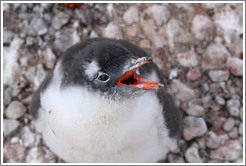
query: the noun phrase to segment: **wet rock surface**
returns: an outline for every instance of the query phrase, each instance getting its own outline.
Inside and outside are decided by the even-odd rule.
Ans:
[[[41,135],[36,132],[32,122],[33,118],[29,111],[33,93],[38,87],[47,74],[53,67],[56,61],[66,49],[76,43],[88,38],[105,37],[128,40],[138,45],[154,58],[154,61],[160,69],[167,83],[165,84],[183,115],[183,131],[178,149],[169,153],[165,162],[180,163],[184,162],[197,163],[203,162],[210,163],[243,162],[243,133],[244,129],[243,114],[243,61],[244,57],[243,48],[243,5],[239,3],[187,3],[153,4],[149,3],[143,4],[126,3],[116,4],[100,4],[91,3],[80,5],[73,9],[61,6],[56,3],[3,3],[3,10],[3,148],[3,162],[10,163],[26,162],[31,163],[45,163],[64,162],[52,152],[43,143]]]

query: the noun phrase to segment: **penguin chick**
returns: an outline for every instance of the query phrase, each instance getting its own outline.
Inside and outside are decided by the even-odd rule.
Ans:
[[[38,131],[42,133],[45,144],[56,154],[62,159],[67,162],[101,162],[105,163],[114,162],[126,162],[130,163],[137,162],[141,163],[148,162],[157,162],[165,158],[167,153],[171,150],[177,148],[177,141],[181,133],[181,116],[164,84],[164,81],[156,65],[152,62],[152,58],[146,54],[143,50],[127,41],[101,38],[87,40],[71,47],[58,59],[54,68],[47,76],[34,95],[31,107],[31,112],[35,120],[35,124]]]

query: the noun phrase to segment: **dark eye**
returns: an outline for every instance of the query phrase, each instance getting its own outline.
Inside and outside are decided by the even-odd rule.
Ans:
[[[109,75],[105,73],[100,73],[97,78],[97,80],[104,82],[108,81],[109,79]]]

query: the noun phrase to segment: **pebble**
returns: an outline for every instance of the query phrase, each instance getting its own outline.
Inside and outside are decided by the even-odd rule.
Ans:
[[[9,105],[11,103],[12,99],[11,94],[12,90],[9,86],[8,88],[4,89],[3,94],[3,104],[5,105]]]
[[[192,81],[199,80],[200,79],[202,75],[199,67],[195,67],[195,68],[190,69],[187,74],[187,76],[186,74],[187,79]]]
[[[243,60],[236,57],[229,57],[227,61],[227,64],[226,64],[229,71],[233,74],[237,76],[243,76]]]
[[[25,42],[27,46],[31,46],[35,44],[36,43],[37,43],[36,37],[35,39],[33,36],[29,36],[26,38],[26,42]]]
[[[225,134],[218,135],[218,137],[220,141],[220,145],[224,145],[227,141],[229,141],[230,138],[229,138],[228,134],[225,133]]]
[[[209,131],[206,135],[205,137],[205,141],[206,147],[211,148],[209,149],[214,149],[218,148],[220,144],[220,140],[218,136],[213,131]]]
[[[184,123],[183,135],[184,139],[188,141],[196,137],[198,137],[204,135],[207,131],[207,126],[203,118],[199,118],[190,116],[186,116],[184,119],[183,125]]]
[[[17,120],[13,119],[4,119],[3,122],[3,135],[6,136],[10,135],[11,134],[17,130],[17,129],[20,125],[20,124]]]
[[[38,65],[35,67],[35,74],[33,79],[35,80],[33,80],[34,86],[34,90],[37,90],[39,86],[45,78],[47,73],[46,72],[42,66]]]
[[[226,4],[223,3],[203,3],[201,4],[204,9],[214,9],[222,6]]]
[[[221,64],[225,64],[223,63],[226,62],[227,58],[231,55],[230,54],[226,48],[220,43],[211,43],[207,48],[204,55],[205,55],[205,56],[208,60],[210,64],[217,66]]]
[[[172,154],[168,154],[167,158],[169,163],[185,163],[184,159],[182,159],[184,158],[178,155]]]
[[[52,24],[51,22],[52,27],[56,30],[58,30],[69,21],[69,17],[66,13],[62,12],[60,12],[54,16],[52,20]]]
[[[5,85],[9,85],[11,88],[15,81],[16,75],[18,74],[19,70],[19,66],[17,61],[18,59],[19,53],[18,51],[20,47],[23,43],[23,40],[17,37],[15,37],[12,42],[11,41],[10,47],[3,47],[3,84]]]
[[[231,116],[238,117],[239,117],[240,111],[239,109],[240,105],[240,101],[237,99],[231,99],[227,101],[226,106]]]
[[[127,30],[126,34],[129,36],[136,37],[137,36],[139,32],[139,28],[137,24],[134,24],[132,25],[128,27],[127,26]]]
[[[56,61],[56,57],[51,48],[49,46],[42,54],[42,60],[45,65],[46,68],[51,69],[54,67]]]
[[[189,102],[188,106],[189,104],[189,108],[185,110],[188,115],[195,116],[203,116],[206,112],[206,111],[202,106],[194,104],[190,104]]]
[[[55,46],[62,52],[63,52],[73,45],[79,42],[80,40],[79,34],[78,34],[77,30],[68,28],[66,29],[64,29],[59,31],[55,33]]]
[[[239,125],[238,130],[239,135],[243,135],[243,125],[242,121]]]
[[[93,30],[90,32],[90,36],[88,37],[92,38],[96,38],[99,37],[97,33]]]
[[[11,144],[15,144],[19,143],[20,139],[18,136],[15,136],[11,138],[10,142]]]
[[[123,18],[126,24],[129,25],[134,24],[132,23],[138,22],[139,18],[139,12],[137,8],[133,6],[131,7],[124,13]]]
[[[223,126],[223,129],[228,132],[231,131],[235,124],[235,120],[233,118],[229,117],[226,121]]]
[[[228,71],[220,70],[213,70],[209,71],[209,78],[214,82],[218,82],[227,81],[229,77],[229,73]]]
[[[189,147],[185,153],[185,159],[190,163],[202,163],[203,161],[199,155],[198,149],[195,147],[190,147],[190,149]]]
[[[150,44],[149,40],[145,39],[141,40],[140,39],[139,45],[141,48],[145,48],[149,49],[150,48]]]
[[[241,151],[243,150],[241,145],[239,141],[237,140],[231,140],[227,141],[217,149],[211,151],[210,154],[210,158],[213,159],[218,159],[224,161],[233,161],[237,159],[241,156],[243,152]]]
[[[43,19],[38,17],[34,17],[31,21],[30,26],[31,30],[37,35],[44,35],[48,32],[48,28],[46,23]]]
[[[21,137],[22,145],[26,147],[30,147],[34,146],[35,139],[35,135],[31,132],[28,126],[24,126],[22,129],[20,135],[21,133]]]
[[[221,10],[220,12],[216,12],[216,13],[213,18],[216,25],[223,30],[224,36],[224,40],[225,38],[226,43],[230,44],[233,39],[231,33],[235,33],[233,34],[238,35],[242,33],[243,33],[243,28],[242,23],[240,20],[239,12],[235,11],[237,10],[232,9],[230,4],[229,3],[225,9],[226,10]]]
[[[220,105],[225,105],[225,103],[226,103],[224,98],[218,95],[215,96],[215,101]]]
[[[196,15],[193,20],[192,22],[191,29],[191,30],[194,34],[197,39],[202,40],[212,40],[214,35],[214,30],[215,30],[213,22],[211,21],[209,17],[202,15]]]
[[[120,28],[116,23],[112,22],[110,22],[103,31],[102,33],[103,37],[110,38],[118,39],[122,39],[123,37],[123,35]]]
[[[173,78],[177,78],[179,72],[177,68],[173,69],[171,69],[169,75],[169,80],[172,80]]]
[[[154,4],[147,8],[147,13],[149,13],[153,17],[155,21],[158,26],[162,25],[162,24],[167,22],[171,15],[171,14],[168,8],[164,5],[158,5]]]
[[[195,97],[195,93],[193,89],[190,88],[186,85],[182,83],[178,80],[177,79],[173,79],[171,84],[170,87],[173,93],[174,95],[175,93],[176,99],[183,101],[187,101],[194,98]]]
[[[228,133],[230,134],[228,134],[231,139],[236,139],[238,136],[238,131],[237,127],[235,127]]]
[[[24,115],[27,110],[27,109],[21,102],[17,101],[12,101],[9,105],[6,110],[6,117],[10,119],[17,119],[21,117],[23,115]]]
[[[26,161],[28,163],[46,163],[55,162],[53,158],[53,160],[48,158],[46,155],[44,150],[39,147],[33,147],[27,152]]]
[[[9,45],[12,41],[14,37],[15,33],[9,30],[4,30],[3,33],[3,44],[5,45]]]
[[[189,41],[189,37],[185,31],[182,27],[182,23],[179,20],[172,18],[168,21],[166,28],[166,32],[168,37],[168,42],[171,50],[174,51],[178,48],[175,48],[176,43],[181,43],[179,42],[185,43]]]
[[[151,42],[155,48],[163,48],[163,47],[166,43],[165,36],[165,32],[162,31],[164,30],[157,31],[155,24],[153,20],[147,20],[143,21],[141,25],[143,29],[145,34],[147,37]]]
[[[4,145],[3,150],[3,158],[9,163],[20,163],[24,162],[24,161],[26,154],[26,148],[18,144],[11,144],[8,142],[7,141]]]
[[[196,55],[194,51],[188,51],[190,52],[181,53],[177,55],[179,63],[183,66],[186,67],[193,67],[198,65],[198,61]]]

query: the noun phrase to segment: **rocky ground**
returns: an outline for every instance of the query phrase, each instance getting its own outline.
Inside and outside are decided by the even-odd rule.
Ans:
[[[15,4],[3,4],[3,82],[4,86],[3,95],[3,155],[4,162],[62,162],[48,148],[44,146],[41,137],[35,131],[29,111],[29,107],[33,93],[38,87],[48,71],[52,69],[57,58],[70,46],[84,39],[98,37],[105,37],[121,39],[126,39],[138,45],[151,55],[167,80],[167,86],[175,99],[184,116],[183,126],[184,128],[182,138],[179,143],[181,147],[168,155],[165,162],[207,162],[211,163],[230,162],[243,162],[243,53],[243,4],[237,4],[127,4],[86,4],[71,8],[66,7],[55,4]]]

